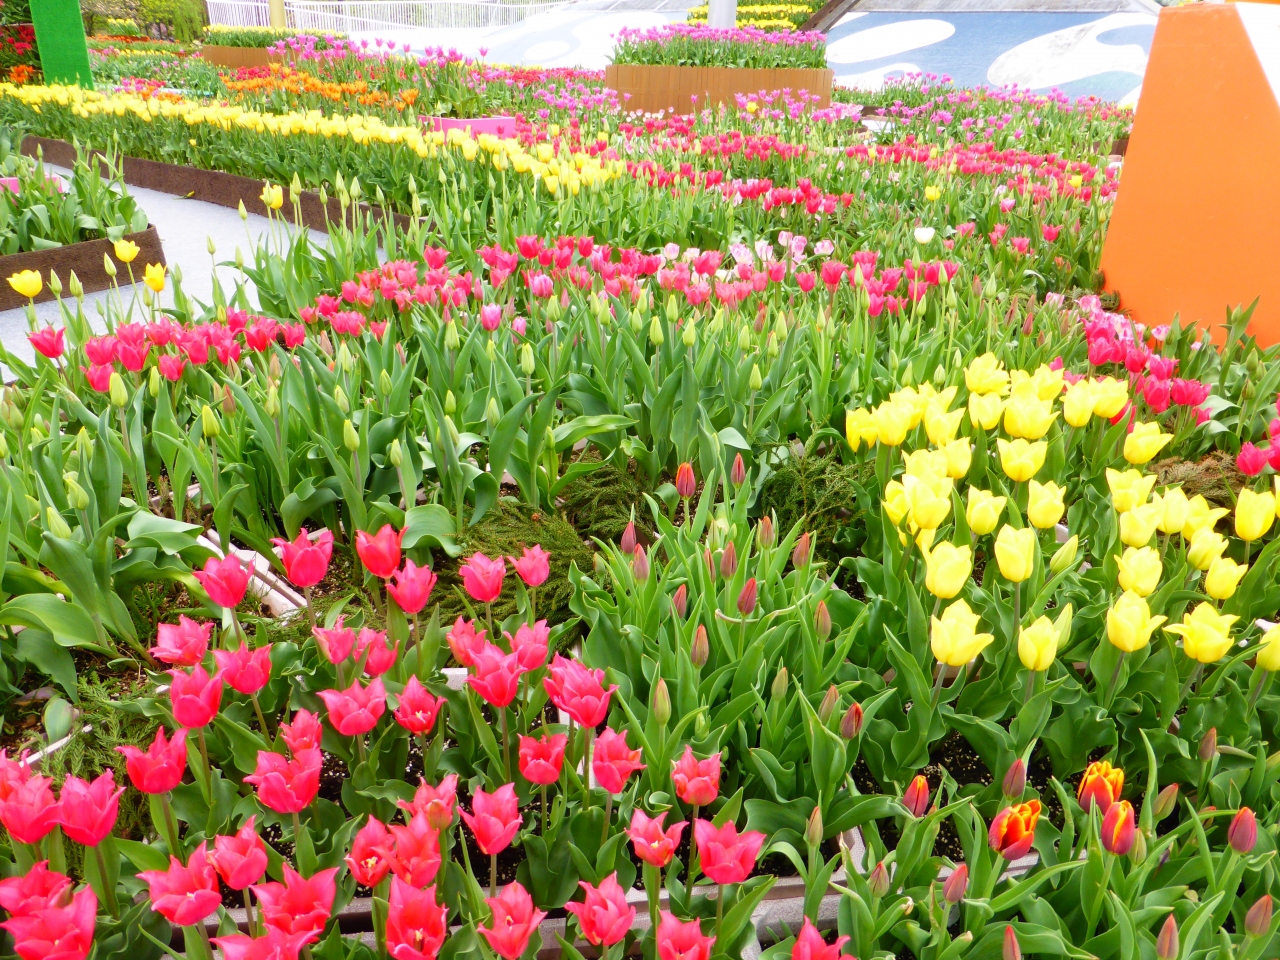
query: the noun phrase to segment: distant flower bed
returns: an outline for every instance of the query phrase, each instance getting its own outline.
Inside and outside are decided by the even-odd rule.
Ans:
[[[324,50],[331,41],[345,37],[343,33],[329,32],[319,33],[312,31],[265,27],[233,27],[218,25],[206,26],[202,39],[204,43],[212,45],[257,48],[265,48],[277,42],[293,37],[304,36],[313,37],[316,41],[315,47]]]
[[[740,28],[750,27],[767,31],[788,31],[799,28],[809,19],[815,9],[810,4],[758,4],[738,6],[736,26]],[[692,25],[706,25],[710,6],[706,4],[689,9],[686,22]]]
[[[754,27],[722,29],[686,24],[675,24],[646,30],[624,29],[617,34],[613,63],[620,64],[689,66],[712,66],[756,68],[825,69],[825,36],[817,32],[770,32]]]

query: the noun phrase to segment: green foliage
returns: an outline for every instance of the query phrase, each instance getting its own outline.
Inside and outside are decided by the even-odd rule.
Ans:
[[[800,455],[788,457],[769,475],[762,488],[759,507],[763,513],[775,515],[778,528],[785,531],[800,523],[813,535],[816,555],[836,567],[842,557],[851,555],[862,540],[865,520],[858,502],[859,487],[874,479],[873,471],[866,462],[845,464],[835,452],[817,456],[807,450]]]

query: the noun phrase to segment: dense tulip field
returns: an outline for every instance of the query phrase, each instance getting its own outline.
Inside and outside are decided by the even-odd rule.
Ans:
[[[0,114],[16,131],[261,179],[271,230],[252,250],[208,250],[216,284],[208,304],[182,291],[182,268],[143,263],[126,240],[116,245],[117,284],[97,319],[73,276],[14,275],[24,297],[53,288],[61,321],[29,330],[35,363],[0,355],[15,379],[0,395],[0,515],[6,552],[0,611],[0,825],[4,948],[27,960],[158,960],[164,955],[249,960],[860,958],[1260,958],[1277,956],[1280,671],[1280,364],[1247,335],[1248,307],[1230,310],[1220,328],[1134,323],[1101,288],[1098,261],[1122,166],[1108,154],[1131,116],[1106,104],[1010,90],[962,90],[928,76],[819,111],[801,91],[772,91],[687,117],[633,115],[596,74],[498,69],[445,54],[417,59],[336,39],[294,38],[291,65],[222,75],[219,99],[140,84],[119,90],[0,85]],[[321,245],[297,225],[304,190],[339,199],[344,215]],[[512,112],[515,136],[436,131],[418,115],[473,116]]]

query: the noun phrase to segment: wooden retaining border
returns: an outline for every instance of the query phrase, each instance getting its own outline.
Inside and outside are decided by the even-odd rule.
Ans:
[[[819,97],[815,107],[830,107],[834,73],[831,69],[768,69],[621,64],[610,64],[605,71],[605,85],[618,93],[624,110],[651,112],[670,110],[678,114],[686,114],[698,109],[719,104],[734,104],[737,94],[747,95],[787,88],[794,92],[804,90]]]
[[[115,256],[113,240],[99,239],[0,257],[0,279],[25,270],[33,270],[40,273],[45,282],[34,302],[42,302],[56,299],[48,284],[50,271],[56,271],[63,285],[63,296],[70,274],[74,272],[84,291],[88,293],[109,289],[113,281],[106,271],[104,258],[109,257],[117,267],[116,282],[128,283],[129,268]],[[139,250],[131,265],[135,279],[140,281],[146,264],[166,264],[160,236],[152,224],[146,230],[125,235],[124,239],[136,244]],[[0,284],[0,311],[21,307],[30,302],[7,283]]]

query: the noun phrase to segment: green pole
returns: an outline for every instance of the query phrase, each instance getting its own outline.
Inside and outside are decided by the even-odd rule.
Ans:
[[[79,0],[31,0],[31,12],[45,83],[77,85],[92,89],[93,80],[89,62],[88,50]]]

